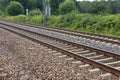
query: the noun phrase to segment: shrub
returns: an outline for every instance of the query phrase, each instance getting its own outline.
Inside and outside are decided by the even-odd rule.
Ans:
[[[60,4],[59,9],[60,14],[64,14],[72,12],[73,10],[77,11],[76,7],[73,1],[71,0],[72,1],[67,0],[66,1]]]
[[[4,14],[2,10],[0,10],[0,16],[2,16]]]
[[[21,14],[25,13],[24,12],[24,9],[22,5],[21,4],[21,3],[15,1],[11,1],[13,2],[9,2],[11,3],[7,6],[6,11],[9,15],[15,16]]]
[[[30,16],[28,22],[32,23],[41,24],[42,24],[42,15],[33,15],[35,16]]]
[[[14,17],[15,21],[25,22],[26,20],[26,16],[24,15],[19,15]]]
[[[29,13],[30,16],[39,15],[43,14],[42,13],[39,9],[33,9],[35,10],[31,10]]]

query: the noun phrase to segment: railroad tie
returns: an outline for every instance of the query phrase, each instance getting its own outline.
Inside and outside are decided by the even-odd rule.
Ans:
[[[30,46],[29,50],[33,50],[35,48],[31,47]]]
[[[56,53],[56,51],[52,50],[54,51],[47,51],[50,53]]]
[[[69,58],[65,59],[66,61],[73,60],[75,59],[73,58]]]
[[[77,67],[83,68],[86,68],[90,66],[89,64],[84,64],[86,65],[81,65]]]
[[[112,44],[110,43],[105,44],[108,45],[108,46]]]
[[[5,73],[3,68],[0,68],[0,80],[5,80],[6,76],[7,78],[7,73]]]
[[[82,48],[81,49],[77,49],[69,50],[72,52],[76,52],[84,50]]]
[[[3,68],[0,68],[0,72],[4,70]]]
[[[94,58],[98,58],[103,56],[105,55],[95,55],[97,56],[87,57],[88,58],[93,59]]]
[[[94,35],[93,35],[90,37],[99,37]]]
[[[114,62],[106,63],[106,65],[111,65],[115,64],[120,63],[120,61],[116,61]]]
[[[110,73],[106,73],[99,76],[100,77],[104,78],[107,77],[112,76],[112,74]]]
[[[80,61],[75,61],[71,63],[75,64],[82,64],[82,62]]]
[[[101,41],[97,41],[95,42],[99,42]]]
[[[0,79],[3,80],[4,80],[5,77],[7,77],[7,73],[0,73]]]
[[[98,68],[93,69],[89,70],[89,72],[97,72],[101,70]]]
[[[62,55],[62,53],[56,53],[53,55]]]
[[[113,40],[111,41],[119,42],[119,40],[115,39],[117,40]]]
[[[100,42],[103,44],[107,43],[103,41],[104,42]]]
[[[113,39],[109,39],[107,40],[113,41]]]
[[[87,53],[83,55],[85,56],[95,55],[97,53],[95,52],[91,52],[93,53]]]
[[[83,50],[85,51],[75,52],[75,54],[80,54],[89,52],[89,50]]]
[[[109,57],[110,58],[101,59],[95,61],[101,62],[102,61],[107,61],[113,59],[113,57]]]
[[[106,40],[110,39],[106,37],[103,39],[108,39]]]
[[[47,49],[47,51],[52,51],[52,49]]]
[[[62,46],[60,47],[66,48],[70,48],[72,46],[67,45],[66,46]]]
[[[119,45],[115,44],[113,45],[111,46],[113,47],[117,46]]]
[[[66,55],[62,55],[58,56],[58,57],[62,58],[68,56]]]
[[[67,48],[64,49],[71,50],[76,49],[78,47],[69,47]]]
[[[43,46],[43,49],[48,49],[48,47]]]
[[[120,67],[115,67],[116,69],[120,69]]]

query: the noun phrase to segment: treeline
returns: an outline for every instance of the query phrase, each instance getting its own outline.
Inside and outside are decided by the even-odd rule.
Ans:
[[[6,12],[6,9],[10,4],[13,5],[10,3],[15,2],[13,3],[17,2],[18,3],[19,2],[21,6],[22,4],[24,11],[25,12],[25,9],[29,9],[29,11],[34,10],[36,9],[41,11],[42,13],[43,11],[43,2],[48,1],[46,0],[0,0],[0,12],[3,11],[1,12]],[[51,9],[51,13],[54,15],[58,15],[59,13],[59,5],[63,2],[67,0],[49,0],[49,2]],[[73,0],[69,0],[67,1],[71,1]],[[16,7],[16,6],[15,5],[15,7]],[[12,10],[11,9],[11,11],[12,11]],[[24,14],[25,14],[26,13],[24,13]]]
[[[5,11],[6,7],[8,6],[10,2],[15,1],[20,2],[24,8],[25,9],[30,9],[30,10],[38,8],[38,9],[42,10],[42,5],[43,5],[42,1],[44,0],[0,0],[0,9],[4,11]]]
[[[83,1],[79,2],[78,11],[79,9],[80,13],[90,13],[94,14],[103,13],[115,14],[120,13],[120,0],[106,0],[108,1],[104,0],[99,0],[101,1],[96,0],[92,2],[88,1]]]
[[[88,13],[95,14],[104,13],[115,14],[120,13],[120,0],[106,0],[108,1],[104,0],[96,0],[92,2],[88,1],[82,1],[78,2],[75,0],[49,0],[50,5],[51,9],[52,16],[53,15],[59,15],[68,13],[72,10],[79,9],[77,10],[81,13]],[[43,10],[43,1],[46,1],[44,0],[0,0],[0,10],[4,11],[4,13],[6,9],[10,2],[15,1],[19,2],[19,3],[23,6],[24,10],[27,9],[31,10],[38,9],[42,12]],[[62,9],[62,13],[61,11]]]

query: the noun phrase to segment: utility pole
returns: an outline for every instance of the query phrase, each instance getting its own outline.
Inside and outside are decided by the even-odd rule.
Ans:
[[[51,15],[51,10],[49,2],[49,0],[43,0],[43,26],[47,26],[47,24],[48,16]]]
[[[26,9],[26,24],[28,21],[28,9]]]

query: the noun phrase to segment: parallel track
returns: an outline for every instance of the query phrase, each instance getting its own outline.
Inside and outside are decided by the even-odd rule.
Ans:
[[[34,27],[47,30],[52,31],[58,32],[71,35],[80,37],[84,38],[98,41],[103,42],[114,44],[119,45],[120,47],[120,37],[116,37],[103,35],[91,33],[83,32],[81,32],[73,30],[62,29],[54,28],[46,27],[42,27],[38,25],[29,24],[25,23],[15,22],[22,25],[30,26],[28,27]],[[9,21],[8,20],[8,22],[9,22]],[[11,22],[12,22],[12,21],[11,20]]]
[[[41,34],[35,31],[31,31],[24,28],[25,29],[21,28],[20,28],[15,25],[12,26],[7,24],[1,24],[0,27],[1,28],[5,29],[21,36],[31,40],[35,42],[39,43],[54,50],[58,51],[64,54],[74,58],[76,59],[92,65],[99,68],[114,74],[118,76],[120,76],[120,55],[111,53],[109,52],[104,51],[97,49],[92,48],[88,46],[81,45],[73,42],[68,41],[53,37],[47,35]],[[26,25],[25,27],[27,28]]]

